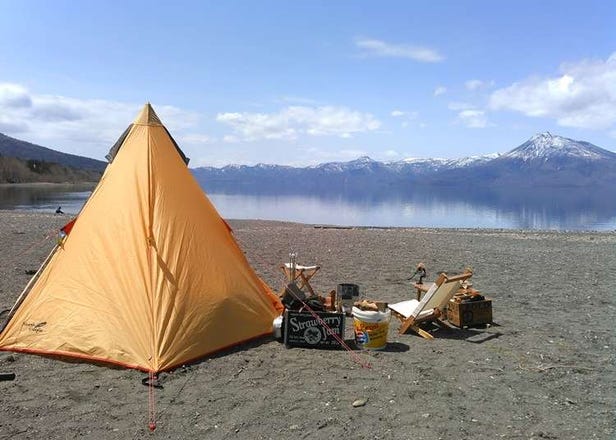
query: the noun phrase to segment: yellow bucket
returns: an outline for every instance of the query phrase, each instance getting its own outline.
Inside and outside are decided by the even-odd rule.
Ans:
[[[374,311],[365,311],[353,306],[352,311],[354,325],[355,341],[357,346],[363,349],[373,350],[377,350],[385,348],[387,344],[387,339],[391,314],[389,308],[386,312]]]

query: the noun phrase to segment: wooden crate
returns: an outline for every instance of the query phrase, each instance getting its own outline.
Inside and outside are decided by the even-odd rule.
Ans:
[[[284,344],[288,347],[321,348],[342,348],[338,339],[344,339],[345,323],[345,317],[344,313],[313,312],[319,317],[315,318],[311,313],[286,310],[284,313],[283,324],[282,323]],[[330,331],[339,337],[337,338],[333,336]],[[325,323],[326,327],[322,325]]]
[[[447,314],[447,319],[449,323],[461,328],[492,323],[492,300],[487,298],[479,301],[457,302],[453,299],[448,303]]]

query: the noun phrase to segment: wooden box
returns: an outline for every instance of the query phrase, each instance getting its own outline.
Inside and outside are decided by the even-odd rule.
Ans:
[[[476,301],[458,302],[453,299],[448,303],[447,314],[447,319],[449,323],[461,328],[492,323],[492,299],[487,299]]]

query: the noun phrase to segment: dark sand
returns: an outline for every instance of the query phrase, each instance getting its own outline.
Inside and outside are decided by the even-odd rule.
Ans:
[[[371,369],[361,368],[346,351],[288,349],[272,339],[265,339],[161,376],[164,388],[156,391],[158,426],[154,434],[147,431],[148,389],[141,384],[144,373],[14,353],[0,352],[0,372],[16,372],[16,380],[0,383],[0,438],[147,438],[278,439],[282,438],[419,439],[615,439],[616,408],[615,323],[616,313],[616,233],[579,233],[413,229],[320,229],[307,225],[257,221],[231,221],[237,238],[257,272],[277,291],[284,282],[278,267],[296,250],[301,264],[319,263],[322,267],[312,286],[325,293],[341,282],[359,283],[362,297],[392,302],[410,298],[414,295],[407,279],[416,262],[425,261],[432,281],[439,271],[457,272],[472,265],[474,287],[494,300],[494,319],[499,325],[484,329],[438,330],[434,341],[397,333],[398,324],[392,321],[387,349],[380,352],[356,352],[373,365]],[[9,308],[30,279],[25,271],[36,270],[54,244],[44,237],[69,220],[66,216],[0,211],[0,309]],[[367,398],[366,406],[353,408],[353,400]],[[353,337],[347,320],[347,338]]]

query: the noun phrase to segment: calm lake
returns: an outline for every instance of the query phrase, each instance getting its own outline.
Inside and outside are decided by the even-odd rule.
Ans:
[[[466,228],[553,230],[616,230],[616,198],[614,194],[577,192],[570,189],[562,191],[549,190],[507,194],[500,192],[485,191],[460,192],[425,188],[402,194],[382,193],[341,194],[324,196],[301,194],[231,194],[208,192],[208,196],[223,217],[235,219],[260,219],[290,221],[313,224],[342,225],[348,226]],[[0,185],[0,209],[13,209],[52,212],[59,206],[67,214],[77,214],[90,194],[91,187],[51,185],[27,186]]]

